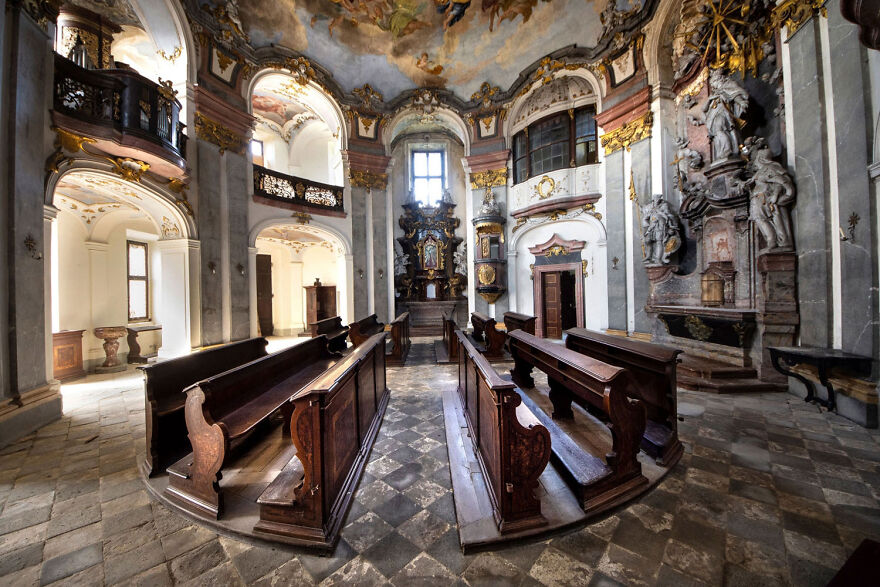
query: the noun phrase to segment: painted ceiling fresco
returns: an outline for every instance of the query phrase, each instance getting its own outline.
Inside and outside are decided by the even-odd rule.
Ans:
[[[613,14],[640,10],[645,0],[485,0],[464,2],[447,0],[278,0],[270,3],[260,0],[240,0],[240,18],[253,46],[281,45],[303,54],[328,68],[346,92],[369,82],[389,99],[403,91],[418,87],[444,87],[467,99],[486,81],[506,89],[521,72],[539,57],[571,44],[587,47],[596,46]]]
[[[130,4],[125,0],[69,0],[70,4],[89,10],[114,23],[121,26],[125,25],[143,27],[136,13]]]

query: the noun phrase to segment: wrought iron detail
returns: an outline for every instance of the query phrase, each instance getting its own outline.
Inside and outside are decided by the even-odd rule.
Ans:
[[[291,176],[256,165],[254,165],[254,189],[255,195],[279,201],[298,204],[308,206],[317,210],[344,211],[342,187],[320,183],[297,177]]]

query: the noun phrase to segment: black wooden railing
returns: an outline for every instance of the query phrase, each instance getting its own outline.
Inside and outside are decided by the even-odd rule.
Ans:
[[[343,187],[325,184],[285,174],[254,164],[254,189],[255,195],[277,201],[306,206],[318,210],[337,212],[344,212]]]
[[[65,57],[55,54],[54,107],[55,111],[83,122],[112,128],[122,134],[148,140],[168,150],[182,160],[185,156],[185,136],[183,132],[184,125],[179,120],[181,105],[169,87],[157,84],[132,70],[120,69],[90,70],[80,67]]]

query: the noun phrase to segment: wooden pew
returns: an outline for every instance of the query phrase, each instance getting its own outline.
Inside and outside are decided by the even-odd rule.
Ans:
[[[504,324],[508,333],[514,330],[522,330],[534,335],[536,326],[536,317],[513,312],[504,312]]]
[[[168,468],[169,482],[166,493],[170,499],[192,513],[217,518],[222,515],[223,505],[220,489],[221,471],[231,451],[245,440],[279,408],[288,416],[292,409],[291,398],[339,360],[341,356],[328,350],[326,337],[322,335],[305,342],[255,360],[201,381],[186,390],[185,416],[187,429],[193,452]]]
[[[531,372],[533,367],[546,372],[550,386],[549,396],[554,408],[553,419],[573,418],[571,403],[574,396],[586,402],[604,415],[612,438],[612,451],[606,455],[604,464],[598,458],[559,459],[559,463],[569,469],[564,476],[571,484],[585,511],[596,512],[610,508],[641,492],[649,483],[642,474],[637,455],[646,424],[645,409],[641,401],[627,397],[631,376],[625,369],[606,364],[520,330],[509,333],[509,345],[515,364],[511,372],[514,382],[525,388],[535,387]]]
[[[683,449],[677,433],[677,381],[676,376],[678,355],[683,351],[657,344],[590,331],[582,328],[573,328],[566,331],[566,344],[567,348],[615,366],[626,368],[632,375],[628,394],[642,401],[646,409],[647,423],[640,447],[662,466],[671,466],[680,459]]]
[[[496,329],[496,321],[488,316],[478,312],[471,313],[471,322],[473,326],[473,336],[475,348],[483,354],[490,360],[499,360],[504,358],[504,347],[507,337],[506,333]]]
[[[311,336],[316,337],[322,335],[326,337],[329,350],[335,352],[339,352],[343,351],[347,348],[346,339],[348,334],[349,328],[342,325],[341,317],[335,316],[309,324]]]
[[[390,324],[390,328],[392,347],[387,356],[386,360],[388,365],[399,366],[404,364],[410,348],[410,317],[409,312],[405,312],[396,318]]]
[[[378,321],[376,313],[350,324],[349,325],[348,335],[354,347],[358,346],[375,334],[379,332],[383,332],[385,327],[384,323]]]
[[[260,519],[253,532],[296,544],[307,544],[332,550],[378,431],[388,400],[385,373],[385,332],[372,336],[294,397],[290,426],[291,434],[297,453],[259,497]]]
[[[541,501],[535,494],[539,478],[550,459],[551,445],[549,432],[522,402],[515,385],[502,379],[472,344],[467,336],[459,330],[455,332],[459,351],[459,376],[458,393],[487,486],[496,524],[501,533],[515,532],[548,524],[541,512]]]
[[[444,314],[442,318],[442,349],[438,349],[435,342],[435,347],[438,362],[445,363],[454,363],[458,361],[458,351],[459,347],[455,332],[459,329],[452,316],[448,317]],[[445,358],[443,355],[445,350]]]
[[[145,401],[146,449],[143,465],[148,477],[158,474],[192,450],[187,435],[184,408],[186,397],[184,390],[198,381],[266,355],[267,339],[259,337],[232,343],[139,368],[145,375]]]

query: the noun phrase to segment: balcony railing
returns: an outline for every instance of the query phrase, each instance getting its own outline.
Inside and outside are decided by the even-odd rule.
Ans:
[[[183,162],[186,136],[182,133],[184,126],[179,119],[181,105],[169,87],[157,84],[132,70],[120,69],[90,70],[80,67],[66,58],[55,54],[54,111],[88,124],[113,129],[125,137],[144,139],[169,151]]]
[[[343,187],[324,184],[274,171],[255,164],[254,169],[254,189],[255,195],[279,202],[303,206],[316,211],[322,210],[336,214],[344,213],[343,196]]]

